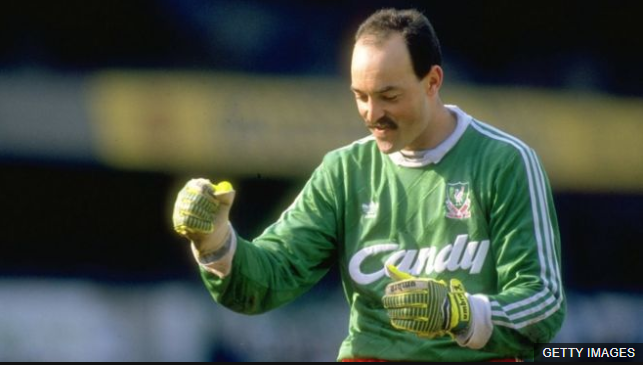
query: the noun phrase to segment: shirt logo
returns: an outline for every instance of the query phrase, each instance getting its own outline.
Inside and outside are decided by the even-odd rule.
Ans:
[[[468,182],[459,182],[455,183],[448,183],[446,189],[446,200],[445,202],[447,211],[446,216],[448,218],[460,220],[470,218],[471,214],[470,210],[471,204],[469,196],[470,191]]]
[[[362,211],[365,218],[376,218],[379,207],[379,204],[371,201],[370,203],[366,204],[362,204]]]
[[[349,274],[354,282],[361,285],[368,285],[386,277],[386,266],[395,265],[399,270],[415,276],[428,276],[434,274],[440,274],[444,272],[455,272],[459,270],[465,270],[471,275],[479,274],[482,270],[490,247],[490,240],[472,241],[467,234],[456,236],[455,241],[440,248],[434,247],[424,247],[420,249],[400,249],[400,244],[394,242],[378,244],[362,248],[352,256],[349,262]]]

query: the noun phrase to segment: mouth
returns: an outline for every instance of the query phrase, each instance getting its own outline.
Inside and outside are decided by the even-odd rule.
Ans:
[[[378,131],[383,131],[392,130],[396,129],[390,126],[374,125],[376,126],[369,126],[368,128],[371,130]]]
[[[369,128],[369,129],[374,137],[378,140],[383,141],[387,141],[394,137],[393,136],[397,128],[397,126],[388,126],[376,125],[378,126],[373,126]]]

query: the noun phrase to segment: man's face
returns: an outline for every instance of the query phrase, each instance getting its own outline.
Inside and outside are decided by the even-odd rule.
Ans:
[[[376,44],[359,39],[354,47],[351,70],[352,83],[351,88],[355,95],[359,113],[374,136],[381,152],[388,154],[404,149],[414,150],[427,148],[422,145],[426,142],[426,132],[430,117],[430,105],[427,97],[426,78],[419,81],[414,73],[408,49],[401,35],[395,34],[382,43]]]

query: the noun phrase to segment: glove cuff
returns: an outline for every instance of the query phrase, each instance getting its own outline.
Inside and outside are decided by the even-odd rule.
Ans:
[[[464,290],[462,283],[456,279],[452,279],[450,282],[451,291],[448,295],[450,306],[450,316],[448,324],[448,332],[452,334],[456,335],[464,331],[469,327],[471,320],[471,311],[469,301]]]

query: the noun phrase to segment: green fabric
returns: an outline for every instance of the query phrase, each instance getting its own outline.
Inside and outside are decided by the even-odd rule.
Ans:
[[[299,196],[279,220],[252,242],[239,238],[231,274],[223,280],[203,271],[204,282],[216,301],[239,313],[260,313],[290,302],[308,290],[325,275],[333,263],[338,262],[350,311],[349,334],[341,346],[338,358],[370,358],[417,361],[478,361],[509,357],[533,358],[533,343],[550,341],[561,326],[566,309],[560,278],[560,240],[549,184],[533,151],[518,141],[472,119],[463,136],[439,163],[419,168],[400,167],[379,151],[374,141],[368,138],[328,154],[307,183]],[[382,302],[385,286],[393,281],[383,273],[387,263],[415,276],[440,280],[459,279],[470,294],[483,293],[490,299],[494,327],[491,339],[482,350],[461,347],[449,337],[427,339],[393,328]]]

